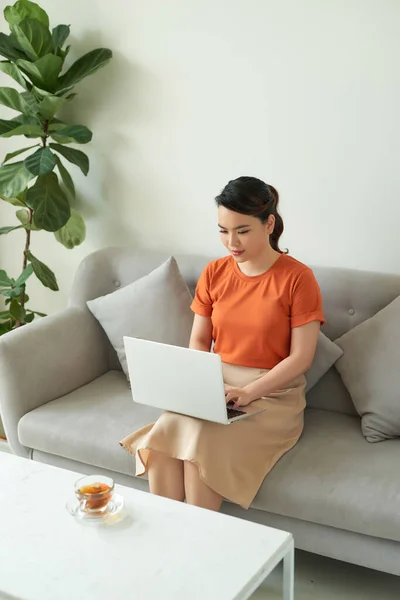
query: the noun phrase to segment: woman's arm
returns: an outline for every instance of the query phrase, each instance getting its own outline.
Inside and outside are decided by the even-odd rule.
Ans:
[[[235,406],[245,406],[251,402],[263,396],[267,396],[273,392],[283,389],[295,379],[306,372],[311,366],[315,353],[320,325],[320,321],[314,321],[292,329],[290,355],[258,380],[240,389],[236,388],[229,389],[226,398],[227,402],[235,400]]]
[[[212,322],[210,317],[206,317],[195,314],[194,321],[192,329],[190,341],[189,348],[192,349],[208,352],[210,352],[212,341]]]

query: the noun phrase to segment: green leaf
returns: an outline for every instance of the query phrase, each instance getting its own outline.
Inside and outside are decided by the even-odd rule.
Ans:
[[[112,57],[112,53],[110,49],[101,48],[90,51],[78,59],[59,80],[58,90],[64,89],[77,83],[86,77],[94,73],[109,62]]]
[[[63,64],[63,60],[59,57],[52,54],[48,54],[33,63],[26,60],[20,59],[16,61],[17,66],[28,76],[33,85],[50,92],[54,91],[57,87],[57,79]]]
[[[55,94],[59,96],[67,97],[67,96],[74,88],[72,85],[71,87],[65,88],[61,90],[56,91]]]
[[[49,26],[49,18],[46,12],[37,4],[33,2],[26,0],[20,0],[15,3],[14,7],[20,16],[22,20],[27,18],[34,19],[39,21],[48,28]]]
[[[22,124],[23,125],[40,125],[40,122],[36,116],[29,116],[21,114],[11,119],[12,122],[17,124],[18,125]]]
[[[61,49],[69,35],[70,35],[70,26],[61,24],[57,26],[52,30],[52,35],[54,47],[55,49],[57,46]]]
[[[28,278],[32,275],[33,271],[33,267],[30,263],[24,270],[17,280],[16,279],[15,287],[22,287],[26,282]]]
[[[29,147],[24,148],[11,153],[7,154],[3,162],[3,164],[7,162],[13,158],[33,148],[38,147],[38,144],[36,144]]]
[[[36,118],[37,118],[38,110],[38,104],[34,94],[29,91],[21,92],[21,96],[28,107],[29,112],[27,112],[28,116],[32,116]]]
[[[0,270],[0,287],[8,287],[12,286],[12,281],[8,276],[5,270]]]
[[[14,41],[11,36],[7,36],[5,33],[0,33],[0,54],[7,59],[12,61],[16,61],[18,59],[22,59],[26,58],[23,52],[16,45]]]
[[[28,250],[27,256],[32,265],[34,273],[44,286],[54,291],[58,291],[59,290],[56,278],[54,274],[51,269],[39,260]]]
[[[33,222],[29,225],[29,212],[25,209],[21,209],[17,211],[16,210],[16,215],[17,219],[21,222],[24,228],[27,229],[34,231],[38,231],[40,230]]]
[[[87,175],[89,168],[89,159],[86,154],[81,151],[63,146],[58,144],[50,143],[50,147],[59,153],[63,156],[70,162],[76,165],[80,168],[84,175]]]
[[[10,120],[18,126],[23,125],[32,126],[31,130],[29,129],[26,133],[22,133],[28,138],[43,137],[46,135],[42,127],[42,125],[36,115],[35,117],[22,114]],[[11,135],[15,135],[14,131],[14,133],[6,134],[2,137],[10,137]],[[38,132],[40,128],[40,136]],[[21,133],[18,134],[21,135]]]
[[[23,95],[13,88],[2,87],[0,90],[0,104],[1,104],[24,114],[32,115],[32,110],[30,105],[25,100]],[[24,93],[29,94],[29,91]]]
[[[70,48],[70,46],[67,46],[64,51],[60,46],[57,46],[55,52],[54,52],[56,56],[58,56],[63,60],[63,64],[69,52]]]
[[[4,196],[0,194],[0,198],[4,201],[12,205],[17,206],[26,206],[25,201],[25,189],[24,192],[23,192],[16,197],[7,198]]]
[[[27,82],[21,74],[17,66],[11,62],[1,61],[0,64],[0,71],[8,75],[14,79],[18,83],[27,90],[28,86]]]
[[[56,118],[54,118],[51,122],[48,127],[48,132],[58,131],[59,130],[67,127],[66,123],[65,123],[60,120]]]
[[[39,112],[41,116],[48,120],[52,119],[56,113],[62,106],[68,102],[69,99],[58,96],[50,95],[52,96],[47,96],[39,103],[38,108]]]
[[[35,61],[36,59],[44,56],[52,51],[53,45],[51,34],[47,26],[35,19],[31,18],[25,18],[17,25],[11,26],[12,33],[23,51],[29,59]]]
[[[13,324],[8,321],[9,322],[1,323],[0,326],[0,336],[1,336],[7,333],[13,329]]]
[[[32,85],[32,93],[35,97],[37,102],[39,102],[44,98],[48,96],[52,96],[54,94],[51,92],[49,92],[40,88],[36,86]]]
[[[27,209],[20,209],[16,211],[16,215],[17,219],[23,224],[26,229],[27,225],[29,228],[29,213]]]
[[[14,298],[18,297],[23,293],[24,289],[23,287],[14,287],[11,289],[6,289],[0,290],[0,295],[4,296],[8,298]],[[6,304],[10,303],[6,301]]]
[[[20,124],[13,120],[10,120],[0,119],[0,136],[4,137],[6,133],[7,134],[8,134],[18,127],[19,125]]]
[[[10,304],[10,313],[13,318],[17,321],[21,321],[24,319],[25,315],[25,310],[21,305],[16,299],[13,299]]]
[[[85,223],[82,217],[74,210],[72,210],[70,219],[65,226],[58,231],[54,233],[55,239],[67,248],[71,249],[81,244],[85,240],[86,234],[86,228]]]
[[[24,57],[30,61],[34,61],[39,58],[29,40],[26,36],[24,32],[19,25],[11,25],[11,32],[10,39],[13,44],[18,47],[23,51]]]
[[[3,137],[12,137],[18,135],[23,135],[28,138],[44,137],[44,133],[42,129],[39,125],[21,125],[14,130],[2,136]]]
[[[46,147],[47,148],[40,148],[34,153],[26,158],[24,162],[26,167],[31,174],[35,176],[40,175],[44,175],[51,172],[54,168],[56,164],[56,157],[50,149]]]
[[[15,120],[8,120],[0,119],[0,137],[6,138],[18,135],[24,135],[32,137],[43,137],[44,133],[42,129],[39,125],[21,124]]]
[[[65,194],[59,185],[57,177],[55,173],[47,173],[49,174],[39,176],[34,185],[27,191],[26,201],[27,205],[35,211],[34,217],[35,225],[47,231],[53,232],[58,230],[66,224],[70,217],[71,212],[69,203]]]
[[[4,12],[4,17],[9,24],[10,26],[15,24],[19,24],[19,23],[22,19],[21,15],[20,14],[17,9],[13,6],[6,6],[3,12]]]
[[[52,135],[52,137],[61,143],[65,143],[64,144],[76,142],[76,143],[85,144],[91,141],[92,137],[92,133],[86,126],[78,125],[73,125],[65,128],[57,130],[57,133]]]
[[[45,317],[48,315],[46,314],[41,312],[35,311],[29,311],[36,315],[40,316],[41,317]]]
[[[76,195],[74,183],[71,176],[68,171],[64,166],[59,157],[57,155],[56,160],[58,169],[64,185],[67,191],[74,200]]]
[[[24,318],[24,322],[27,324],[31,323],[34,319],[35,318],[35,314],[33,312],[29,312],[29,314],[26,314]]]
[[[4,227],[0,227],[0,235],[7,234],[17,229],[19,229],[22,227],[20,226],[8,226]]]
[[[12,163],[13,164],[5,165],[0,167],[0,194],[12,199],[25,190],[29,181],[34,177],[26,168],[23,161]]]

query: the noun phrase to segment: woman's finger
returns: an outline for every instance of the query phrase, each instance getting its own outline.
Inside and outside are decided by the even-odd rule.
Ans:
[[[235,390],[231,389],[226,395],[226,402],[229,403],[229,402],[238,398],[238,394]]]

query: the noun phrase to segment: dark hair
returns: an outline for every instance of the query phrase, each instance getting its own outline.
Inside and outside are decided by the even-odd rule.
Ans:
[[[270,215],[275,216],[275,226],[270,238],[270,242],[273,249],[281,253],[279,246],[279,239],[283,233],[284,227],[283,221],[278,211],[279,195],[276,189],[272,186],[255,177],[243,176],[229,182],[215,199],[218,206],[223,206],[228,209],[238,213],[255,217],[259,219],[262,223],[266,223]]]

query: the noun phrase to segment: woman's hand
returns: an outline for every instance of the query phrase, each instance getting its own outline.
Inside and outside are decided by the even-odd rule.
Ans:
[[[232,401],[234,401],[234,408],[246,406],[256,399],[249,392],[246,388],[239,388],[231,386],[224,384],[225,391],[225,395],[227,404]]]

